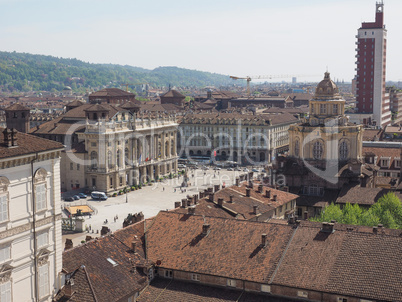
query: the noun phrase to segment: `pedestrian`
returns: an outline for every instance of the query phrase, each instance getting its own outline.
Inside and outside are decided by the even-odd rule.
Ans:
[[[163,187],[163,191],[165,191],[165,187]]]
[[[89,230],[91,230],[91,224],[89,224]]]
[[[176,188],[174,188],[174,192],[176,192]]]

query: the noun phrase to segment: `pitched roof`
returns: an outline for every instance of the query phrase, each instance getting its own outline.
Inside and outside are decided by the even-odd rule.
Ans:
[[[333,233],[321,232],[321,223],[302,222],[296,230],[277,272],[273,280],[274,284],[319,291],[335,293],[339,295],[354,296],[367,299],[398,301],[402,300],[402,252],[400,248],[402,241],[402,230],[384,230],[374,234],[371,227],[351,226],[335,224]]]
[[[16,103],[4,109],[6,111],[18,111],[20,110],[29,111],[30,109],[18,103]]]
[[[358,185],[346,185],[342,187],[342,188],[335,203],[344,204],[348,203],[361,205],[370,206],[377,202],[381,197],[392,190],[381,188],[377,188],[361,187]],[[398,192],[393,192],[400,198],[402,197]]]
[[[197,215],[180,214],[172,212],[159,212],[146,234],[147,242],[147,255],[149,260],[160,263],[161,267],[177,270],[206,274],[242,280],[264,283],[269,281],[292,233],[292,227],[280,225],[212,217],[205,217]],[[203,223],[210,224],[210,230],[207,236],[202,235]],[[268,234],[266,247],[261,246],[261,234]]]
[[[131,97],[135,96],[133,93],[127,92],[118,88],[104,88],[104,89],[94,92],[88,96],[91,97],[107,97],[107,96],[111,97],[118,96],[116,97],[123,96],[131,96]]]
[[[172,89],[160,96],[162,98],[167,98],[165,97],[172,98],[183,98],[187,97],[176,90]]]
[[[101,302],[118,301],[136,292],[141,290],[148,284],[146,275],[140,270],[133,268],[132,262],[137,267],[148,267],[151,263],[144,258],[143,243],[144,221],[140,222],[117,231],[113,234],[90,241],[85,244],[63,252],[63,269],[69,273],[76,271],[80,267],[84,266],[88,277],[88,282],[83,282],[78,289],[84,292],[92,291],[96,297],[96,301]],[[137,242],[137,253],[133,253],[131,249],[131,241]],[[88,289],[89,284],[93,287]],[[78,280],[74,280],[76,285]],[[114,263],[108,260],[111,259]],[[79,296],[80,292],[76,294]]]
[[[154,302],[177,301],[191,301],[214,302],[275,302],[291,302],[296,300],[292,300],[284,298],[279,298],[266,295],[259,295],[247,292],[236,290],[223,290],[220,288],[199,284],[167,279],[157,278],[143,291],[137,299],[137,302]]]
[[[28,134],[22,133],[17,131],[17,145],[19,146],[13,147],[8,147],[4,145],[4,137],[2,133],[4,129],[0,127],[0,159],[18,156],[32,154],[39,152],[49,151],[54,150],[60,150],[65,147],[60,143],[42,138],[38,137]]]

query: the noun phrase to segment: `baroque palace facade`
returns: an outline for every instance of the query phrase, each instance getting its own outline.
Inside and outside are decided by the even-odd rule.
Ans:
[[[174,116],[170,115],[138,115],[139,106],[136,102],[127,101],[119,106],[105,102],[98,104],[84,104],[76,102],[67,105],[65,114],[52,121],[33,128],[30,132],[34,135],[62,142],[66,145],[66,150],[62,153],[61,166],[64,172],[61,176],[61,187],[63,191],[85,188],[109,193],[129,186],[147,182],[177,171],[176,139],[178,125]]]
[[[289,127],[289,154],[285,161],[278,164],[280,172],[284,172],[288,187],[298,188],[295,192],[301,194],[319,196],[324,195],[324,189],[339,189],[345,184],[360,181],[362,173],[362,150],[363,126],[350,123],[344,112],[345,101],[341,96],[335,83],[331,79],[327,71],[323,80],[317,85],[314,97],[310,102],[310,109],[309,116],[300,124]]]
[[[236,111],[231,113],[197,113],[185,115],[181,120],[179,130],[179,144],[182,155],[190,157],[201,156],[223,161],[228,160],[241,164],[269,163],[280,153],[288,150],[288,132],[289,126],[299,121],[296,117],[289,113],[263,114],[258,115],[241,113]]]

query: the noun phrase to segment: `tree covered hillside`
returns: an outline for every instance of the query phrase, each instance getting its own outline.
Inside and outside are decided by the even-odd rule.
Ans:
[[[200,87],[212,85],[219,86],[233,84],[229,77],[224,75],[185,69],[176,67],[159,67],[153,70],[149,70],[137,67],[108,64],[94,64],[88,63],[75,59],[69,59],[40,55],[34,55],[25,53],[7,52],[0,52],[0,92],[37,91],[61,91],[65,86],[69,86],[76,92],[84,92],[88,89],[100,89],[106,87],[117,87],[120,85],[128,83],[132,90],[136,84],[147,83],[154,87],[169,86],[167,85],[186,87]]]

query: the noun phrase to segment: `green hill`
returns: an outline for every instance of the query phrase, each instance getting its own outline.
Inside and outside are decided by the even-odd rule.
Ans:
[[[233,84],[229,76],[174,67],[159,67],[152,70],[125,65],[103,64],[93,64],[74,59],[59,58],[50,56],[11,52],[0,52],[0,92],[8,93],[13,92],[42,91],[61,91],[65,86],[69,86],[76,92],[84,92],[88,89],[98,90],[107,87],[118,87],[123,84],[128,83],[131,90],[135,89],[135,84],[143,83],[147,83],[154,87],[170,86],[187,87],[221,86]]]

